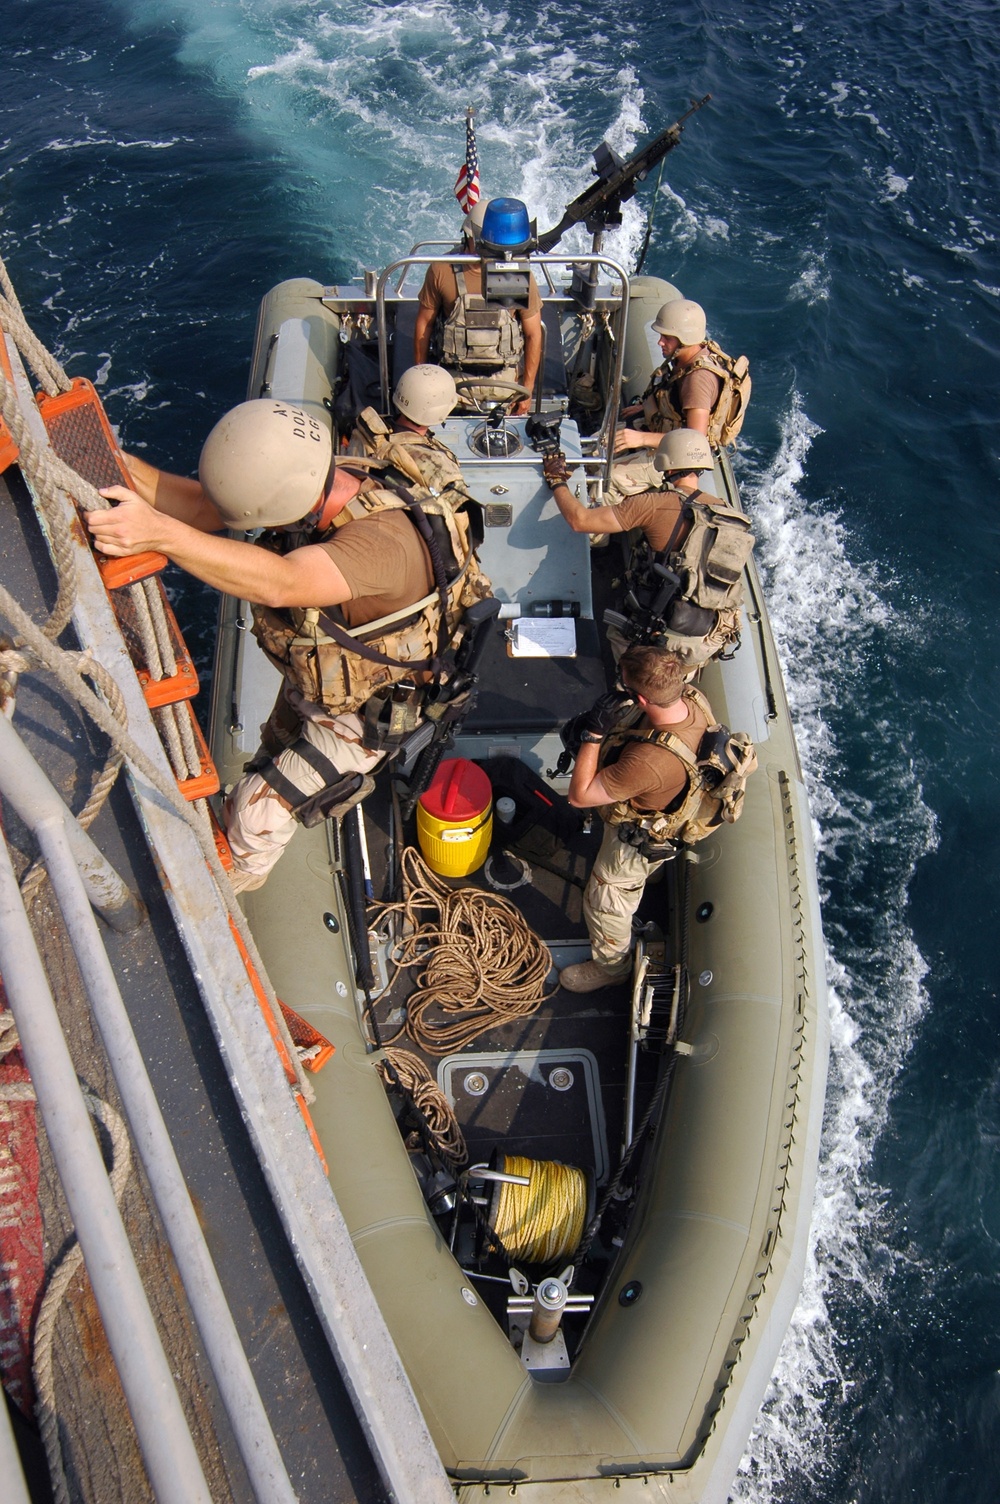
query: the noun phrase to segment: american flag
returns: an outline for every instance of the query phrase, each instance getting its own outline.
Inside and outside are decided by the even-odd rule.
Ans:
[[[455,186],[455,195],[463,212],[467,214],[478,201],[480,196],[479,164],[473,120],[473,111],[471,107],[467,110],[466,131],[466,158],[459,171]]]

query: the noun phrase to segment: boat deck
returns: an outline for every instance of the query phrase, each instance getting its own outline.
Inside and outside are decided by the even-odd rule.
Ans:
[[[569,1165],[585,1171],[589,1193],[588,1216],[613,1176],[623,1154],[632,987],[630,981],[589,994],[574,994],[558,986],[557,969],[590,956],[582,909],[583,889],[601,837],[600,820],[587,821],[550,787],[543,823],[535,823],[529,809],[506,827],[495,818],[491,848],[485,864],[467,878],[439,879],[451,888],[468,885],[501,896],[516,908],[526,926],[549,947],[553,963],[542,1002],[534,1011],[492,1028],[461,1048],[433,1055],[405,1031],[406,1004],[415,989],[419,965],[399,969],[373,1007],[382,1042],[418,1055],[449,1101],[468,1147],[469,1165],[495,1165],[502,1154]],[[439,1226],[501,1322],[510,1288],[502,1261],[489,1259],[475,1243],[469,1217],[454,1227],[451,1216],[443,1216]],[[669,960],[672,880],[650,883],[635,920],[652,955]],[[384,859],[389,826],[388,779],[364,805],[375,895],[389,897]],[[639,1051],[633,1121],[639,1122],[656,1083],[661,1060],[655,1040],[649,1052]],[[504,760],[483,763],[498,797],[506,789]],[[392,956],[391,916],[380,921],[378,907],[367,915],[376,932],[387,936],[385,950]],[[569,1318],[566,1333],[572,1346],[574,1319]],[[592,1268],[581,1289],[596,1283]]]

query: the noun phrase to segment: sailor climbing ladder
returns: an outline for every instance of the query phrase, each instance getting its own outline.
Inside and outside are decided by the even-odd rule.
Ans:
[[[55,611],[42,630],[0,586],[0,610],[16,633],[20,652],[55,675],[64,691],[86,710],[128,763],[131,787],[176,922],[269,1186],[386,1485],[400,1499],[445,1501],[451,1494],[405,1375],[367,1286],[308,1131],[308,1094],[301,1061],[223,869],[224,844],[210,826],[203,800],[219,785],[190,707],[197,680],[158,578],[159,557],[145,558],[138,578],[118,560],[99,572],[70,500],[104,505],[94,486],[126,478],[110,428],[90,383],[69,381],[29,332],[2,267],[2,324],[31,363],[46,392],[36,404],[17,356],[3,341],[1,458],[20,466],[51,541],[61,584]],[[183,1186],[174,1173],[168,1140],[161,1139],[146,1170],[168,1210],[161,1209],[257,1498],[290,1501],[295,1496],[226,1313]],[[39,773],[35,803],[24,804],[24,788],[37,780],[25,772],[14,790],[45,851],[46,865],[71,929],[81,937],[81,962],[93,1006],[118,991],[89,916],[90,904],[77,870],[83,833]],[[115,1351],[157,1498],[178,1502],[207,1498],[179,1408],[158,1434],[157,1413],[172,1382],[155,1354],[155,1331],[138,1373],[123,1332]],[[6,975],[12,1007],[48,1108],[72,1092],[64,1061],[61,1079],[50,1074],[37,1040],[58,1030],[53,1018],[33,1025],[25,1000],[45,992],[13,871],[0,871],[0,917],[8,957],[16,947],[26,969]],[[155,1107],[123,1070],[119,1086],[137,1141],[147,1144]],[[108,1048],[113,1062],[132,1054],[121,1015],[101,1021],[116,1042]],[[68,655],[54,642],[71,617],[88,655]],[[79,1172],[82,1185],[101,1186],[100,1160]],[[87,1139],[77,1126],[64,1147],[70,1155]],[[88,1261],[99,1265],[105,1253],[100,1239],[88,1249]],[[104,699],[81,684],[80,671],[96,679]],[[14,677],[24,664],[5,656],[4,669]],[[67,465],[67,456],[92,472],[86,479]],[[308,1039],[315,1067],[324,1047]],[[81,1239],[88,1206],[78,1205]],[[167,727],[162,744],[154,720]],[[131,1310],[142,1311],[140,1291]]]

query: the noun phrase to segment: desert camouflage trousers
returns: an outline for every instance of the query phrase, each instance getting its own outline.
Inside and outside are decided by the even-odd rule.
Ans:
[[[662,488],[664,477],[662,473],[657,471],[653,462],[654,449],[626,451],[614,461],[609,482],[604,495],[605,504],[612,505],[622,498]]]
[[[631,971],[632,937],[632,919],[639,905],[647,879],[664,865],[662,861],[651,861],[619,838],[617,827],[605,825],[602,842],[584,893],[583,912],[590,939],[593,960],[608,971],[609,979],[618,979]]]
[[[335,714],[304,699],[300,691],[284,683],[267,721],[261,727],[262,746],[270,753],[279,771],[303,794],[317,793],[325,786],[322,776],[302,757],[290,748],[302,736],[343,774],[371,773],[384,756],[362,746],[363,724],[357,713]],[[263,878],[270,872],[293,835],[298,822],[277,793],[258,772],[245,773],[225,800],[224,821],[236,871]]]

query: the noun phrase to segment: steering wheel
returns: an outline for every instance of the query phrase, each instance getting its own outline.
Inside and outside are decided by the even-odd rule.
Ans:
[[[474,404],[476,413],[488,416],[495,406],[503,405],[509,414],[510,407],[516,400],[531,399],[532,391],[521,384],[512,381],[484,376],[461,377],[454,380],[457,393],[467,395]],[[508,395],[494,398],[482,392],[484,388],[489,389],[503,389]],[[481,404],[492,401],[493,405],[485,407]]]

